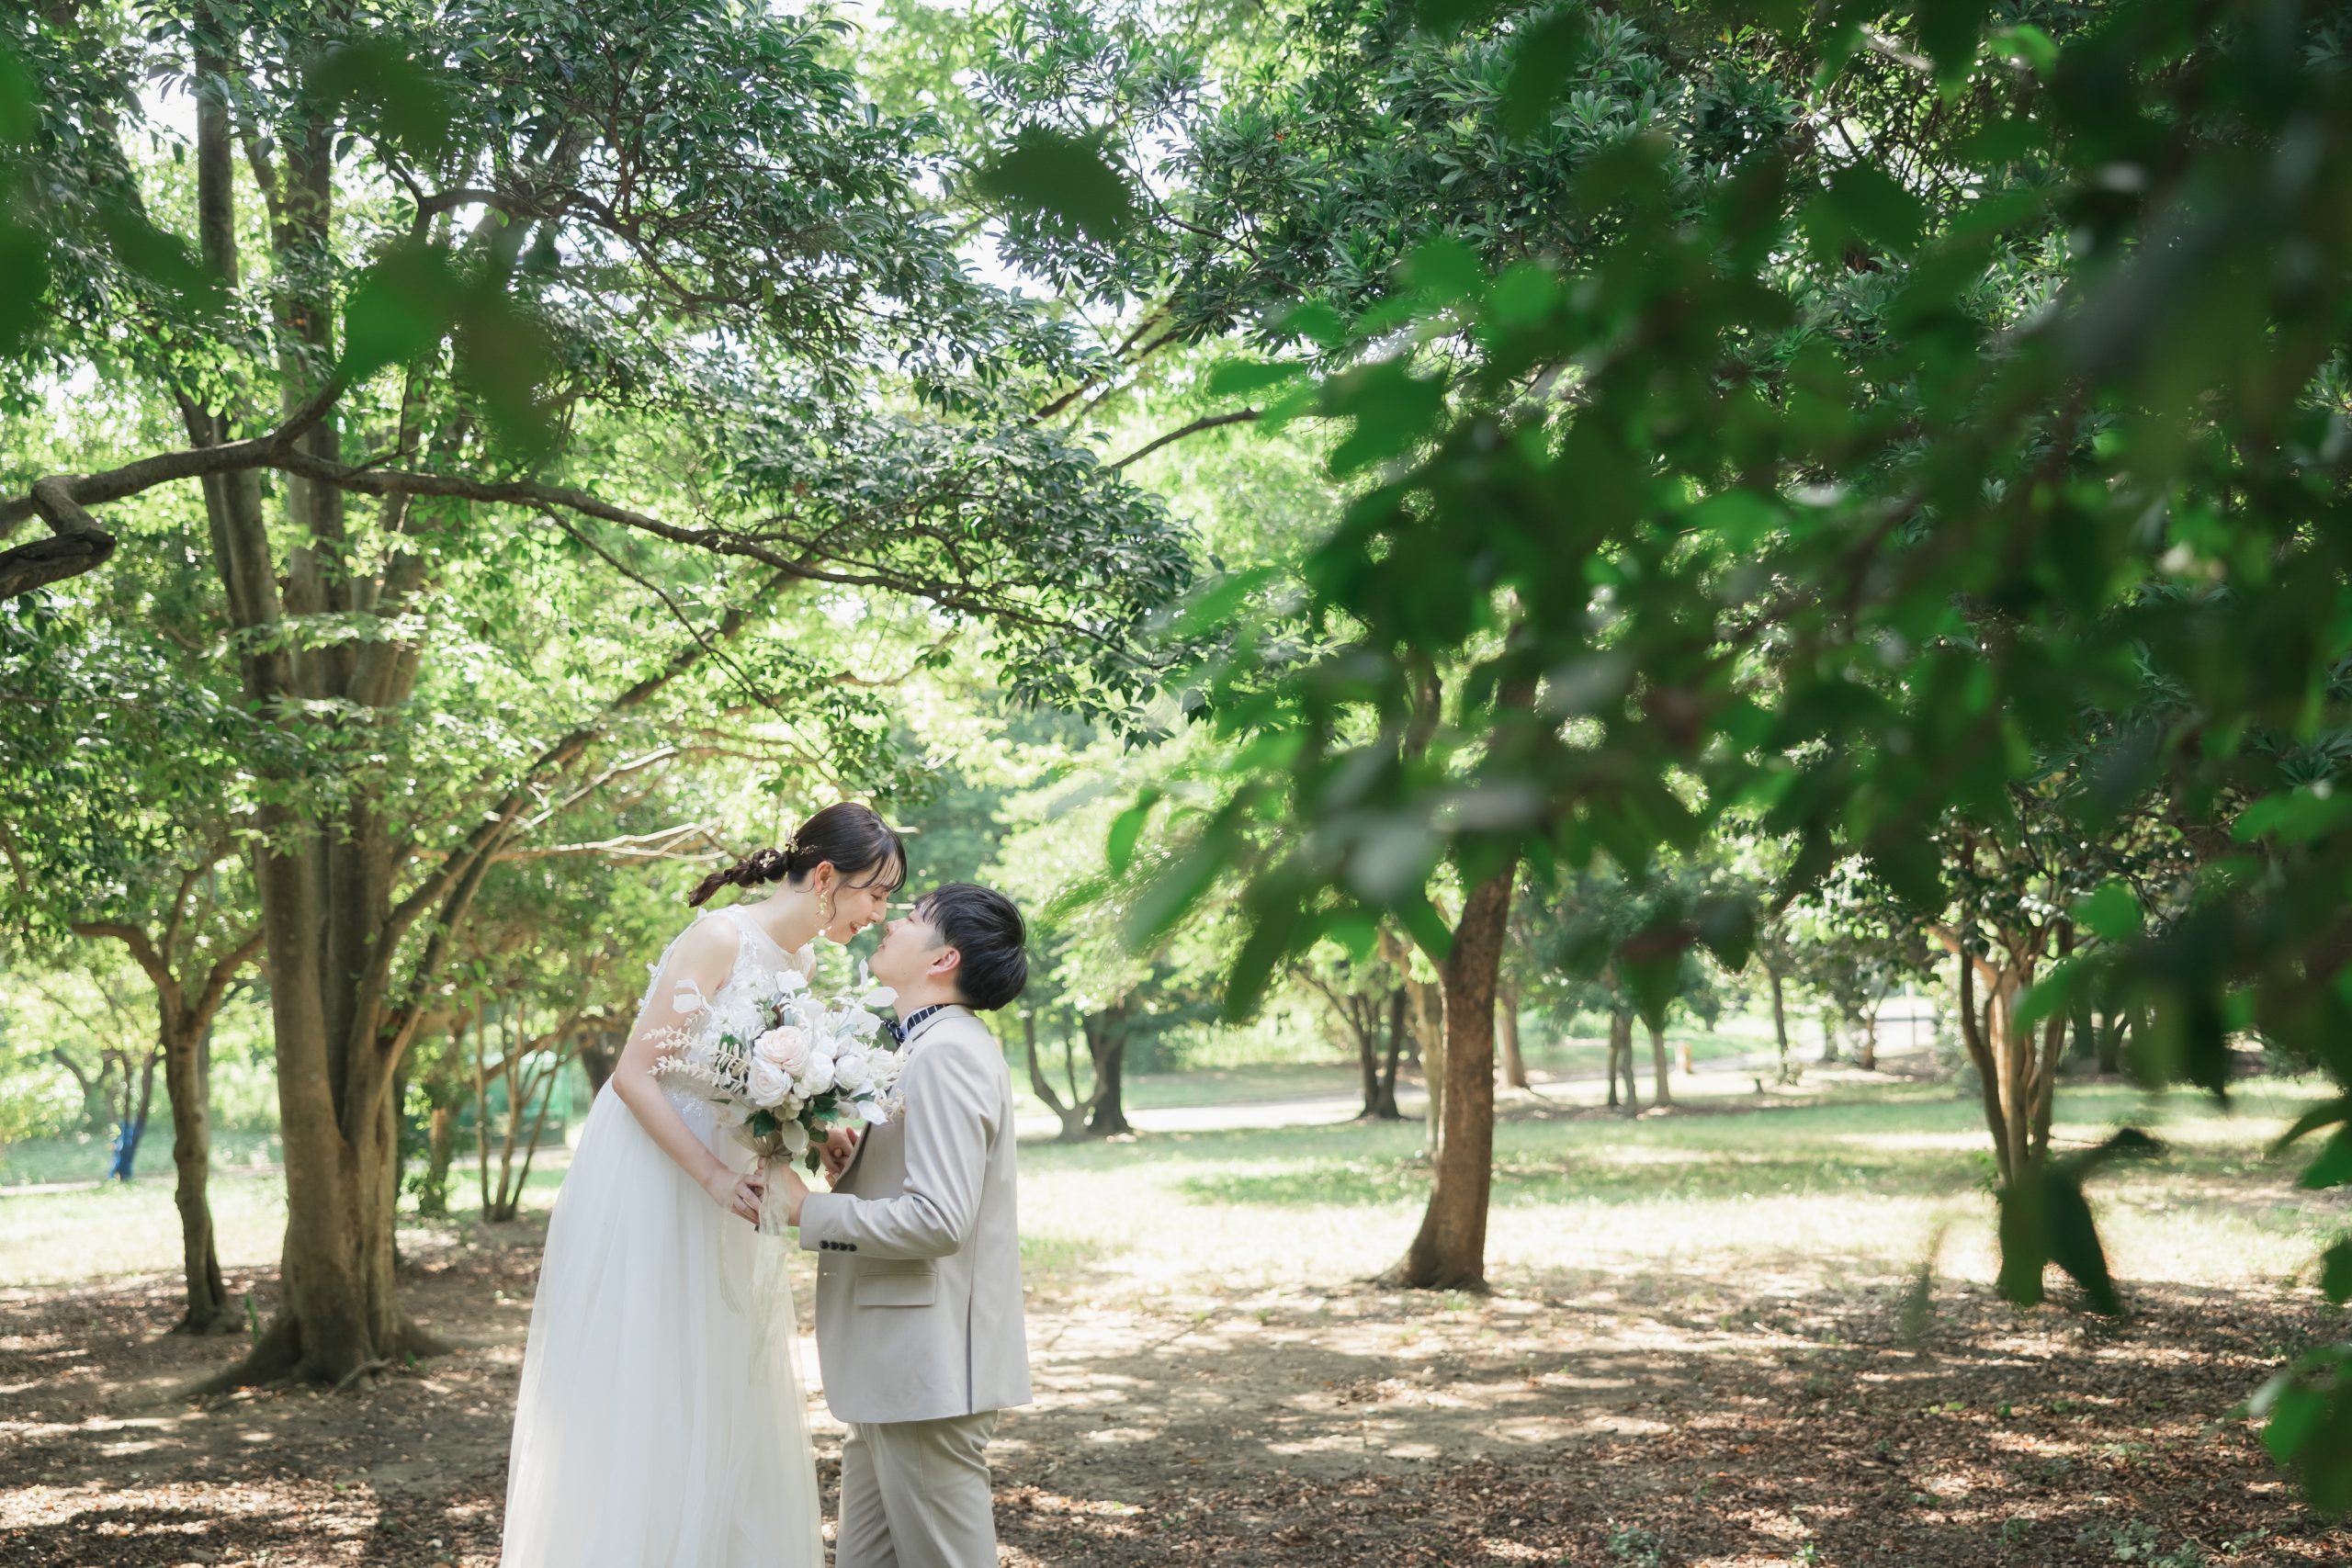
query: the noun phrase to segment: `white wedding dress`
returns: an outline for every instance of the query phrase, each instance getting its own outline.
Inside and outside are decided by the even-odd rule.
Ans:
[[[797,1364],[797,1322],[785,1274],[789,1245],[720,1208],[651,1138],[608,1083],[596,1097],[551,1216],[522,1373],[511,1450],[502,1568],[822,1568],[825,1557],[813,1454]],[[728,919],[739,933],[737,959],[720,992],[680,1021],[689,1033],[790,966],[807,975],[814,954],[787,955],[737,908],[702,917]],[[730,1167],[748,1171],[754,1160],[719,1124],[716,1109],[683,1086],[666,1091],[690,1128]],[[642,1008],[677,1006],[674,941],[658,966]]]

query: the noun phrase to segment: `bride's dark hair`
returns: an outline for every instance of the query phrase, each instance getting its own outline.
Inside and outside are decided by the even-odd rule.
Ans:
[[[853,885],[862,887],[886,882],[893,892],[907,880],[905,847],[899,834],[869,807],[857,802],[840,802],[820,810],[797,829],[783,847],[759,850],[729,868],[712,873],[696,886],[686,901],[697,907],[724,886],[749,887],[803,876],[828,861],[845,877],[865,877]]]

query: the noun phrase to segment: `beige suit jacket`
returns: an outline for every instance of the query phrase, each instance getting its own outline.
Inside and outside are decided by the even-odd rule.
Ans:
[[[867,1130],[851,1166],[832,1190],[806,1198],[800,1218],[800,1246],[820,1254],[816,1304],[819,1353],[827,1404],[846,1423],[885,1423],[960,1416],[1030,1402],[1017,1235],[1015,1132],[1010,1074],[994,1037],[971,1011],[956,1006],[922,1021],[911,1041],[900,1081],[905,1106],[894,1121]]]

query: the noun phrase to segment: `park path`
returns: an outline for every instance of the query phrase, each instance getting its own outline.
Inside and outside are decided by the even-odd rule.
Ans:
[[[1358,1094],[1319,1092],[1266,1097],[1220,1103],[1126,1109],[1128,1120],[1139,1133],[1192,1133],[1342,1123],[1354,1120],[1362,1105]],[[1752,1076],[1759,1070],[1778,1068],[1777,1050],[1767,1050],[1696,1061],[1690,1073],[1675,1070],[1674,1080],[1729,1075]],[[1530,1071],[1533,1094],[1603,1080],[1603,1069],[1596,1067],[1560,1072]],[[1049,1111],[1021,1112],[1015,1124],[1023,1139],[1050,1139],[1057,1134],[1060,1123]],[[1398,1107],[1408,1120],[1425,1114],[1426,1091],[1400,1081],[1397,1092]],[[1894,1065],[1914,1049],[1883,1043],[1878,1054],[1883,1066]],[[1645,1058],[1638,1064],[1637,1077],[1646,1090],[1650,1066]],[[1800,1059],[1809,1072],[1823,1065],[1808,1055]]]

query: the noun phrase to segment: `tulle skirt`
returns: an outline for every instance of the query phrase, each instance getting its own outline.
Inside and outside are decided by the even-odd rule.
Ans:
[[[523,1369],[511,1450],[502,1568],[821,1568],[824,1559],[819,1497],[797,1359],[797,1325],[787,1279],[788,1244],[721,1210],[658,1145],[608,1086],[597,1095],[551,1217]],[[707,1106],[679,1107],[695,1131],[729,1163],[748,1169],[749,1152],[714,1139]]]

